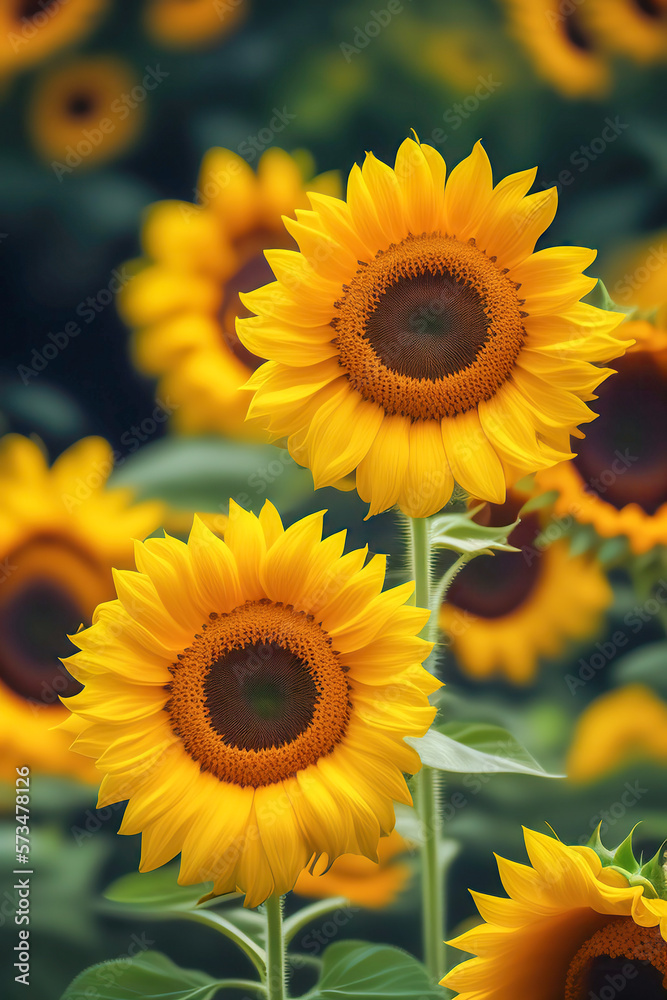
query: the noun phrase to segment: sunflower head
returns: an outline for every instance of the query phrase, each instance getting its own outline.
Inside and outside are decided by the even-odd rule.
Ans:
[[[196,519],[187,545],[167,536],[136,545],[137,572],[116,573],[118,600],[99,606],[91,628],[73,637],[81,651],[66,663],[84,689],[65,702],[74,715],[67,728],[78,735],[73,748],[95,758],[103,776],[99,804],[130,799],[120,832],[143,834],[141,870],[152,870],[181,852],[181,883],[213,880],[215,894],[241,890],[249,907],[292,888],[303,867],[325,854],[329,863],[343,854],[358,854],[376,860],[379,836],[389,834],[394,824],[393,800],[410,801],[403,772],[413,773],[421,764],[403,737],[423,735],[435,715],[427,696],[440,685],[420,665],[432,646],[417,636],[429,613],[405,604],[413,584],[382,592],[385,559],[359,550],[343,554],[344,532],[322,540],[322,513],[308,516],[285,530],[274,507],[267,502],[258,518],[230,502],[230,520],[223,541]]]
[[[70,753],[62,733],[50,731],[52,726],[67,717],[58,697],[79,690],[80,686],[58,660],[73,649],[66,635],[89,623],[95,607],[113,596],[112,566],[128,566],[132,556],[132,537],[144,537],[159,525],[163,506],[156,502],[133,504],[130,491],[106,487],[113,465],[112,448],[100,438],[85,438],[62,454],[50,469],[38,444],[20,435],[7,435],[0,443],[0,565],[0,726],[1,776],[13,779],[16,760],[30,765],[35,771],[80,775],[90,780],[94,772],[89,763]]]
[[[447,503],[456,484],[473,496],[501,504],[508,483],[569,456],[569,436],[579,423],[594,419],[585,402],[610,371],[591,364],[620,354],[629,342],[615,332],[621,318],[578,301],[596,282],[581,273],[596,254],[580,248],[562,247],[533,252],[536,239],[552,220],[556,206],[555,189],[527,195],[537,171],[522,171],[493,186],[489,160],[480,142],[445,182],[445,163],[436,149],[409,139],[400,146],[393,170],[369,153],[362,168],[355,166],[350,174],[346,201],[310,194],[312,209],[284,223],[301,249],[266,252],[277,281],[240,298],[257,315],[236,321],[239,338],[249,351],[268,359],[247,382],[255,392],[248,415],[263,421],[275,437],[286,436],[292,457],[312,470],[316,487],[332,485],[355,470],[358,492],[375,514],[397,503],[410,516],[429,516]]]
[[[484,923],[449,943],[478,956],[456,967],[442,982],[464,1000],[514,1000],[518,997],[529,997],[533,1000],[587,1000],[594,996],[604,996],[614,978],[633,989],[626,995],[649,1000],[661,1000],[667,987],[667,904],[661,851],[645,866],[634,860],[630,837],[612,852],[603,847],[596,833],[588,846],[570,846],[530,830],[524,832],[530,867],[497,858],[501,878],[509,899],[472,892]]]
[[[256,170],[240,155],[224,148],[213,148],[205,155],[195,190],[197,204],[162,200],[149,208],[142,233],[144,257],[130,265],[135,277],[120,293],[119,304],[123,319],[137,331],[133,343],[134,360],[142,372],[161,377],[159,392],[170,397],[177,405],[174,420],[180,432],[216,431],[239,437],[257,436],[257,431],[245,422],[249,395],[240,388],[264,359],[247,350],[236,335],[235,318],[249,315],[239,296],[267,282],[272,275],[263,252],[268,248],[295,246],[281,219],[307,204],[305,178],[310,189],[335,194],[340,190],[337,175],[327,173],[313,178],[311,158],[303,152],[292,155],[274,146],[259,157]],[[249,160],[256,156],[256,149],[240,144]]]
[[[88,34],[108,6],[108,0],[5,0],[0,7],[0,77],[9,72],[38,63],[56,50],[72,45]]]

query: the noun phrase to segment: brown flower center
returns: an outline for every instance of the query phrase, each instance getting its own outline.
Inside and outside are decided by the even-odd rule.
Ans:
[[[400,414],[416,420],[440,419],[468,411],[494,395],[510,375],[524,340],[522,302],[517,295],[518,285],[471,241],[464,244],[451,237],[435,234],[408,237],[361,266],[336,305],[338,314],[332,321],[340,363],[353,387],[366,399],[382,406],[388,415]]]
[[[657,927],[644,927],[636,925],[630,916],[610,921],[583,944],[570,963],[565,987],[564,1000],[589,1000],[593,997],[621,997],[625,1000],[663,1000],[667,994],[667,945]]]
[[[58,697],[71,695],[82,689],[58,660],[76,652],[67,636],[77,631],[81,624],[90,624],[90,616],[97,603],[111,598],[113,590],[110,573],[85,551],[69,540],[55,535],[41,534],[34,537],[8,554],[0,574],[0,679],[13,691],[27,700],[53,705],[59,704]]]
[[[296,245],[289,235],[268,229],[259,229],[236,241],[235,248],[239,262],[238,270],[225,282],[222,301],[218,314],[218,318],[224,343],[234,356],[251,371],[255,371],[266,360],[253,354],[241,343],[236,332],[236,317],[243,318],[254,315],[240,300],[239,294],[252,291],[276,280],[264,254],[264,249],[295,249]]]
[[[173,679],[168,686],[169,700],[165,706],[173,730],[181,739],[191,757],[221,780],[244,786],[260,787],[284,780],[331,753],[344,736],[350,716],[349,685],[328,634],[310,616],[283,605],[265,600],[247,603],[226,614],[212,616],[172,668]]]
[[[50,9],[57,8],[64,0],[18,0],[16,16],[19,21],[24,19],[31,20],[35,18],[38,14],[44,13],[52,15],[56,12]]]
[[[667,501],[667,438],[663,430],[667,425],[667,372],[649,352],[630,353],[616,363],[619,371],[600,387],[598,399],[592,405],[600,417],[587,427],[586,438],[577,443],[577,457],[572,461],[589,489],[619,510],[630,503],[638,503],[646,513],[652,514]]]

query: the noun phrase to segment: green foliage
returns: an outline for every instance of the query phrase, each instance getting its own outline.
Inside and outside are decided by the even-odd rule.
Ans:
[[[148,951],[136,957],[116,959],[93,966],[85,970],[70,984],[62,995],[61,1000],[88,1000],[91,996],[99,1000],[135,1000],[138,996],[150,1000],[169,997],[169,1000],[212,1000],[219,988],[221,983],[198,971],[181,969],[162,954]]]
[[[282,509],[288,509],[312,493],[312,479],[309,473],[297,466],[287,453],[268,445],[264,446],[209,437],[168,437],[148,445],[130,457],[114,471],[110,485],[131,487],[139,499],[157,498],[177,508],[226,513],[230,496],[245,507],[259,510],[267,497]]]
[[[424,966],[409,954],[397,948],[358,941],[346,941],[333,944],[324,952],[322,973],[319,983],[308,996],[308,1000],[364,1000],[375,997],[384,1000],[413,1000],[418,997],[422,1000],[442,1000],[445,994],[442,988],[432,983]]]
[[[423,738],[409,738],[405,740],[420,754],[423,763],[435,769],[447,772],[468,773],[492,773],[511,772],[551,778],[562,776],[547,773],[525,748],[507,730],[495,725],[472,723],[450,722],[436,729],[432,728]]]
[[[195,906],[202,895],[203,885],[185,886],[178,885],[177,880],[179,864],[170,863],[154,871],[146,873],[135,872],[122,876],[111,884],[104,893],[105,898],[115,903],[132,908],[137,907],[153,911],[158,910],[190,909]]]
[[[494,551],[520,551],[506,541],[508,537],[518,524],[518,520],[507,526],[483,526],[472,520],[472,516],[480,507],[470,511],[444,514],[434,517],[429,524],[430,547],[449,549],[458,553],[468,553],[477,555],[490,554]]]
[[[650,685],[667,697],[667,641],[658,641],[638,647],[620,659],[613,668],[615,681],[619,684],[642,683]]]

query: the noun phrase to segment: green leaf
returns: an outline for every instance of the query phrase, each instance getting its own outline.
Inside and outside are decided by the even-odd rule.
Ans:
[[[208,888],[213,883],[208,883],[191,886],[180,886],[177,882],[179,864],[168,864],[152,872],[143,873],[135,872],[122,876],[111,884],[104,892],[105,898],[121,905],[133,908],[141,908],[150,910],[191,908],[195,906],[202,895],[204,888]]]
[[[112,960],[86,969],[70,984],[62,995],[61,1000],[88,1000],[93,997],[97,1000],[135,1000],[139,997],[149,1000],[169,997],[169,1000],[212,1000],[221,984],[202,972],[182,969],[161,953],[148,951],[135,957]]]
[[[618,684],[645,683],[652,686],[667,697],[667,642],[663,640],[643,645],[624,656],[617,662],[613,669],[614,680]]]
[[[139,499],[158,498],[177,508],[226,512],[230,496],[246,508],[260,509],[267,497],[277,502],[292,505],[313,492],[312,480],[308,472],[296,465],[287,452],[271,446],[227,441],[221,438],[167,437],[144,447],[130,457],[117,462],[111,481],[112,486],[131,487]]]
[[[518,520],[511,525],[498,527],[481,525],[472,520],[472,516],[479,508],[467,512],[443,514],[433,518],[428,526],[431,547],[449,549],[459,553],[490,554],[494,550],[516,552],[520,550],[508,543],[507,538],[518,525]]]
[[[546,772],[518,740],[502,727],[486,724],[452,722],[444,725],[439,730],[431,728],[423,738],[405,738],[407,742],[419,753],[423,763],[438,770],[459,773],[519,773],[553,778],[562,776]]]
[[[322,973],[319,983],[308,996],[309,1000],[367,1000],[371,998],[403,1000],[442,1000],[446,995],[442,987],[433,984],[425,967],[412,956],[397,948],[358,941],[342,941],[332,945],[324,952]]]
[[[559,495],[557,490],[550,490],[529,499],[521,508],[520,515],[523,516],[552,505]]]

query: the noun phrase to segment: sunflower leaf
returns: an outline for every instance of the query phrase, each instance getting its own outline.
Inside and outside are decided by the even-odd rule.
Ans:
[[[418,997],[422,1000],[443,1000],[443,989],[432,982],[425,967],[411,955],[395,947],[372,944],[361,941],[342,941],[331,945],[324,952],[322,974],[319,982],[312,992],[307,995],[308,1000],[371,1000],[375,998],[385,1000],[413,1000]]]
[[[438,729],[432,728],[422,738],[406,738],[406,742],[418,752],[423,763],[437,770],[459,773],[517,773],[554,778],[564,776],[546,772],[518,740],[502,727],[486,724],[452,722],[444,725]]]
[[[105,898],[124,907],[139,908],[151,910],[193,908],[202,895],[202,888],[212,884],[208,883],[191,886],[182,886],[177,883],[179,864],[168,864],[159,869],[145,873],[133,872],[120,877],[108,886],[104,893]]]
[[[149,444],[129,456],[121,456],[117,462],[109,485],[132,488],[138,500],[157,498],[179,509],[226,513],[228,498],[233,497],[244,507],[259,510],[267,498],[284,507],[292,506],[312,493],[312,480],[307,472],[296,465],[287,452],[268,445],[258,445],[248,442],[235,442],[213,437],[167,437]]]
[[[61,1000],[86,1000],[91,997],[101,1000],[135,1000],[139,996],[148,999],[169,996],[170,1000],[212,1000],[222,983],[199,971],[181,969],[161,953],[148,951],[134,957],[126,957],[105,962],[88,968],[78,975],[61,996]]]
[[[507,526],[484,526],[472,520],[472,516],[479,508],[465,512],[458,512],[439,515],[433,518],[430,523],[430,542],[432,547],[449,549],[459,553],[472,553],[477,554],[490,553],[494,550],[515,552],[520,550],[509,544],[507,538],[518,525],[518,520]]]

